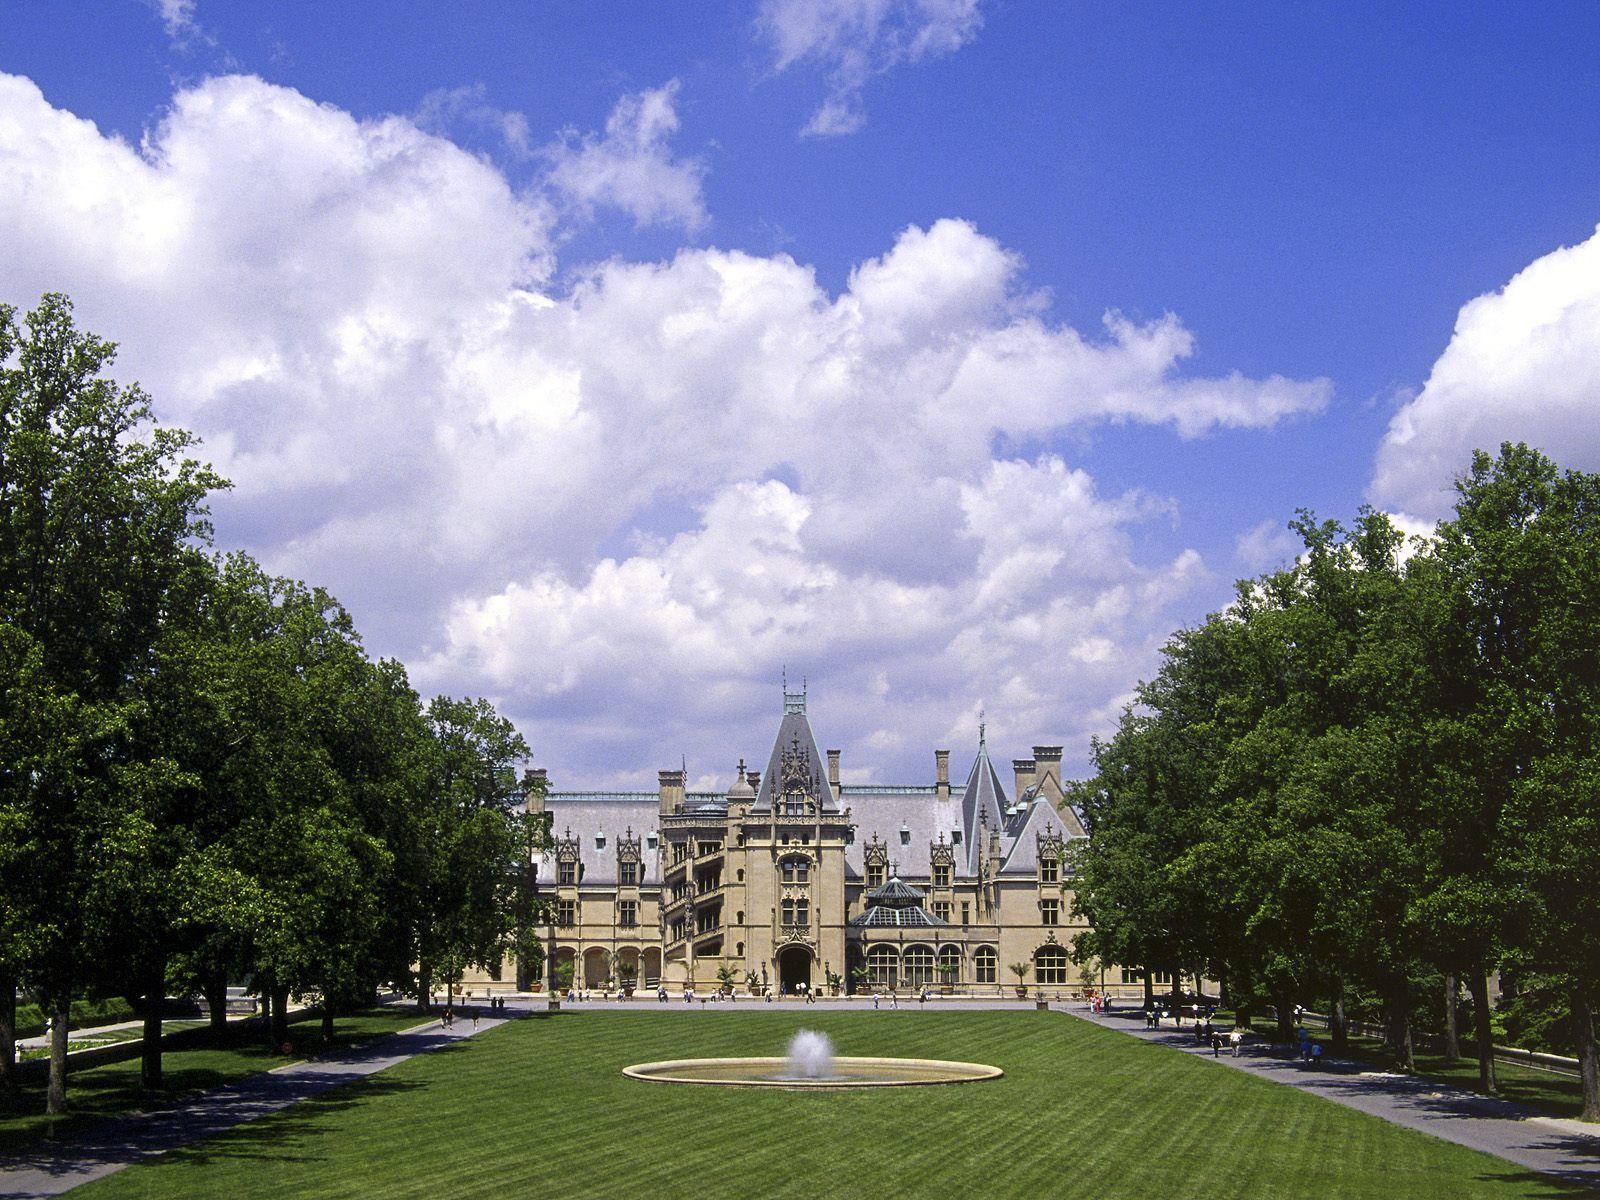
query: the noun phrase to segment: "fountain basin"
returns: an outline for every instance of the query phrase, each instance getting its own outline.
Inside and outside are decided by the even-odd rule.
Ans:
[[[833,1057],[826,1075],[804,1075],[795,1071],[790,1059],[779,1057],[757,1058],[717,1058],[672,1060],[631,1065],[622,1069],[626,1077],[651,1082],[721,1086],[832,1089],[965,1083],[996,1079],[1004,1075],[1002,1069],[986,1064],[943,1060],[861,1057]]]

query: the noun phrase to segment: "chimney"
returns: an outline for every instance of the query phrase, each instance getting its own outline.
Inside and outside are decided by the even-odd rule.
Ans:
[[[530,768],[524,772],[522,781],[525,812],[532,814],[545,812],[545,799],[548,789],[547,769],[542,768]]]
[[[1038,768],[1038,777],[1041,781],[1047,776],[1053,779],[1058,788],[1061,784],[1060,766],[1063,750],[1062,746],[1035,746],[1032,751]]]
[[[950,794],[949,769],[949,759],[950,751],[946,749],[935,749],[936,765],[936,777],[937,795],[941,798],[948,798]]]
[[[761,771],[752,769],[747,771],[746,778],[752,790],[759,795],[761,778]]]
[[[828,779],[831,786],[834,798],[837,800],[841,793],[840,776],[840,765],[841,751],[837,749],[831,749],[827,751],[828,769]]]
[[[662,815],[669,815],[682,809],[685,797],[684,770],[662,770],[658,772],[660,811]]]
[[[1015,798],[1019,799],[1033,784],[1035,780],[1036,764],[1033,759],[1018,759],[1013,761],[1013,765],[1015,780]]]

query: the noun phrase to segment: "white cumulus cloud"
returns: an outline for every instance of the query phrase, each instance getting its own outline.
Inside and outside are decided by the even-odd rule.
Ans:
[[[1475,298],[1460,310],[1452,338],[1420,392],[1395,414],[1379,449],[1370,493],[1377,502],[1427,521],[1446,515],[1453,501],[1452,480],[1467,469],[1473,449],[1496,450],[1503,441],[1526,441],[1567,466],[1600,470],[1600,234],[1599,230],[1586,241],[1548,253],[1521,271],[1501,290]]]
[[[853,771],[894,773],[933,742],[968,737],[981,702],[998,737],[1068,740],[1079,755],[1121,702],[1207,571],[1193,550],[1149,561],[1134,550],[1140,523],[1166,519],[1171,506],[1157,494],[1104,495],[1088,472],[1045,450],[1004,451],[1115,421],[1166,427],[1181,436],[1268,425],[1326,403],[1327,382],[1187,373],[1194,338],[1173,315],[1084,333],[1050,318],[1019,257],[963,220],[906,229],[834,294],[794,257],[691,246],[660,262],[611,261],[554,275],[549,206],[512,186],[494,166],[402,116],[367,121],[254,77],[216,77],[182,91],[136,146],[52,105],[29,80],[0,75],[1,296],[24,305],[47,288],[71,293],[83,324],[124,343],[118,375],[144,382],[164,419],[194,428],[237,489],[216,502],[219,533],[281,571],[326,584],[351,606],[375,649],[407,659],[425,687],[492,694],[521,722],[561,782],[642,782],[686,752],[697,771],[726,771],[722,757],[762,758],[777,671],[811,674],[821,736],[842,741]],[[668,128],[644,99],[622,127]],[[903,752],[866,742],[880,730],[897,731]]]
[[[873,77],[901,65],[951,53],[975,38],[982,24],[981,0],[765,0],[759,23],[772,47],[776,69],[781,72],[799,63],[812,63],[825,71],[829,92],[801,132],[809,136],[833,136],[854,133],[866,122],[862,91]]]
[[[708,222],[702,191],[704,165],[698,160],[675,157],[668,142],[680,127],[675,105],[680,83],[675,79],[662,87],[622,96],[608,117],[603,134],[582,134],[570,129],[546,149],[549,185],[568,202],[586,213],[599,206],[611,206],[631,215],[637,225],[676,224],[693,233]]]

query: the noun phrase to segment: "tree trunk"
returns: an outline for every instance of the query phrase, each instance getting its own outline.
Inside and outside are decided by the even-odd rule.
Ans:
[[[227,978],[224,972],[215,972],[206,978],[203,989],[209,1011],[208,1016],[210,1029],[214,1032],[221,1032],[226,1028],[227,1018]]]
[[[1409,1071],[1415,1071],[1414,1051],[1409,1013],[1409,996],[1403,987],[1389,995],[1385,1003],[1386,1028],[1388,1047],[1397,1064]]]
[[[419,965],[418,976],[418,1009],[425,1012],[431,1010],[432,971],[425,963]]]
[[[1150,968],[1145,968],[1142,973],[1144,992],[1144,1007],[1148,1013],[1154,1006],[1153,973]]]
[[[1172,968],[1171,977],[1170,999],[1175,1026],[1181,1025],[1182,992],[1181,987],[1182,976],[1181,971],[1176,968]]]
[[[1275,1041],[1281,1044],[1292,1044],[1295,1040],[1293,1004],[1292,998],[1285,993],[1277,993],[1274,999],[1276,1023]]]
[[[66,1111],[66,1085],[67,1057],[70,1017],[70,998],[58,998],[53,1001],[51,1016],[51,1038],[46,1110],[49,1115],[60,1115]]]
[[[1470,974],[1469,988],[1473,1001],[1475,1037],[1479,1068],[1479,1090],[1485,1094],[1493,1094],[1498,1091],[1493,1045],[1493,1035],[1489,1003],[1487,970],[1479,967]]]
[[[275,986],[272,990],[272,1016],[271,1023],[275,1049],[280,1049],[289,1041],[287,1008],[289,996],[288,988]]]
[[[1583,1096],[1583,1107],[1579,1119],[1589,1122],[1600,1122],[1600,1054],[1597,1050],[1592,1011],[1585,985],[1580,982],[1573,990],[1573,1014]]]
[[[330,1043],[334,1037],[334,1013],[331,1001],[325,997],[322,1006],[321,1023],[323,1040]]]
[[[14,1106],[17,1100],[15,1036],[16,985],[14,976],[8,971],[0,970],[0,1110]]]
[[[159,1089],[162,1085],[162,1011],[164,996],[159,991],[152,996],[148,994],[145,999],[143,1020],[143,1035],[141,1049],[141,1086],[146,1089]]]
[[[1458,979],[1454,972],[1447,972],[1444,977],[1444,1015],[1445,1019],[1444,1040],[1444,1057],[1446,1062],[1454,1064],[1460,1057],[1457,1005],[1458,993]]]
[[[1337,1057],[1348,1057],[1348,1023],[1343,992],[1342,991],[1333,998],[1330,1017],[1331,1051]]]

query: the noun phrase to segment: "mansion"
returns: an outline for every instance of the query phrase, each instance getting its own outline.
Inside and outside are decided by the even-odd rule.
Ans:
[[[1074,919],[1065,851],[1085,830],[1062,796],[1061,747],[1035,746],[1031,758],[1014,761],[1010,794],[991,761],[983,730],[964,787],[951,787],[948,750],[935,750],[933,782],[908,785],[843,785],[838,750],[820,754],[806,711],[806,695],[785,691],[783,716],[764,773],[740,766],[727,793],[686,792],[683,770],[661,770],[657,792],[529,792],[529,810],[547,815],[548,836],[534,866],[539,897],[553,904],[554,923],[539,930],[547,951],[547,983],[593,988],[631,982],[641,989],[710,991],[730,979],[738,991],[822,989],[832,982],[851,990],[950,986],[963,993],[1007,994],[1020,983],[1010,964],[1026,964],[1026,986],[1074,990],[1102,980],[1085,976],[1068,960],[1071,938],[1085,927]],[[505,971],[466,978],[468,988],[510,987]]]

